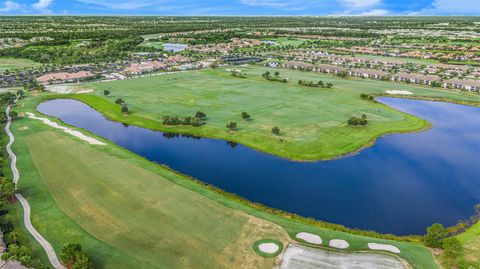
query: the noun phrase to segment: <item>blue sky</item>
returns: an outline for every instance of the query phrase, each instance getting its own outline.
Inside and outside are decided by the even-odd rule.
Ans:
[[[118,0],[112,1],[104,0],[0,0],[0,15],[25,14],[93,14],[124,15],[480,15],[480,0],[207,0]]]

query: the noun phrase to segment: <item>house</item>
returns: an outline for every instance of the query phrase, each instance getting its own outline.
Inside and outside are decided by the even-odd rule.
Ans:
[[[6,261],[0,261],[0,269],[29,269],[29,268],[22,265],[19,261],[13,260],[10,260]]]
[[[150,72],[160,70],[166,69],[168,66],[165,64],[161,62],[157,61],[147,61],[149,62],[132,63],[129,67],[124,70],[124,73],[135,75],[141,74],[146,72]]]
[[[287,61],[289,62],[285,62],[283,65],[284,68],[288,68],[302,70],[306,70],[310,71],[313,70],[314,66],[313,64],[301,62],[293,61]]]
[[[350,76],[362,77],[366,78],[377,79],[381,79],[389,75],[389,73],[384,71],[372,69],[353,69],[348,72]]]
[[[332,74],[338,74],[338,73],[347,71],[348,69],[344,67],[340,66],[324,64],[314,65],[314,71],[317,72],[322,72]]]
[[[421,84],[430,85],[432,84],[432,82],[440,81],[440,78],[437,76],[426,75],[418,74],[405,73],[401,72],[402,73],[397,73],[391,76],[391,80],[393,81],[411,83]]]
[[[166,59],[165,62],[168,64],[174,65],[181,64],[185,63],[190,62],[190,58],[184,56],[179,54],[178,54],[171,56]]]
[[[277,68],[279,64],[278,62],[270,62],[269,61],[268,66],[272,68]]]
[[[465,90],[472,91],[480,91],[480,82],[479,80],[467,79],[451,79],[443,82],[442,87],[453,89]]]
[[[71,82],[79,82],[80,80],[95,76],[96,75],[89,71],[78,71],[80,72],[71,73],[63,72],[46,74],[36,78],[37,81],[42,84],[52,83]]]

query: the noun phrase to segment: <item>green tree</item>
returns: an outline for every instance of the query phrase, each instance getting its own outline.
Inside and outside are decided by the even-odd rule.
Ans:
[[[10,118],[14,119],[18,116],[17,112],[16,112],[12,110],[8,112],[10,113],[9,114]]]
[[[129,110],[127,106],[125,105],[123,105],[121,109],[121,112],[125,114],[128,114]]]
[[[31,265],[32,259],[31,254],[29,250],[24,246],[20,246],[16,244],[10,244],[8,247],[7,252],[3,255],[2,256],[2,260],[16,260],[27,266]]]
[[[107,96],[110,94],[110,91],[108,90],[104,90],[103,93],[106,97]]]
[[[279,135],[280,133],[280,129],[276,126],[272,128],[272,133],[276,135]]]
[[[277,70],[274,74],[275,77],[279,77],[280,74]]]
[[[231,122],[227,124],[226,127],[228,129],[231,131],[235,131],[237,128],[237,123],[235,122]]]
[[[430,247],[437,248],[442,247],[442,241],[448,234],[448,232],[442,224],[436,223],[427,228],[427,232],[423,239],[424,243],[428,246]]]
[[[242,119],[246,120],[250,119],[250,115],[246,112],[242,112],[241,115]]]
[[[119,98],[115,100],[115,103],[119,105],[125,103],[125,101],[123,99]]]
[[[444,250],[444,254],[448,257],[450,258],[454,258],[458,256],[463,252],[463,248],[460,242],[457,238],[453,237],[449,237],[442,240],[442,245]]]
[[[90,259],[86,253],[83,250],[80,244],[76,243],[70,243],[62,248],[61,255],[60,253],[60,258],[65,265],[69,268],[76,269],[87,269],[91,268],[91,263]]]
[[[20,97],[20,99],[24,97],[24,91],[22,90],[18,90],[16,94],[19,99]]]
[[[197,111],[197,114],[196,112],[195,117],[199,119],[203,119],[206,118],[206,114],[205,113],[201,111]]]

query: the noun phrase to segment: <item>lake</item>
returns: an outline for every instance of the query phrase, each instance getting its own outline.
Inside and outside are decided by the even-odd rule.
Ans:
[[[163,49],[164,51],[168,51],[177,52],[185,50],[188,46],[189,45],[177,43],[163,43]]]
[[[299,162],[287,160],[222,140],[188,137],[154,131],[107,120],[103,115],[79,101],[61,99],[44,102],[37,107],[40,112],[60,119],[66,123],[88,130],[152,161],[167,165],[175,170],[256,202],[304,216],[357,228],[400,235],[411,234],[423,234],[426,228],[436,222],[449,226],[462,219],[466,219],[474,213],[473,207],[480,202],[480,108],[447,103],[391,98],[378,98],[381,102],[400,110],[426,119],[432,123],[433,128],[420,133],[388,135],[377,140],[374,145],[355,154],[333,160],[310,162]]]

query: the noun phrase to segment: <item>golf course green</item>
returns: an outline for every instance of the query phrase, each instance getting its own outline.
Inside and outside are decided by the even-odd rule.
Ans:
[[[194,71],[110,82],[83,84],[82,88],[94,90],[94,94],[83,94],[61,95],[62,98],[74,98],[80,100],[114,120],[150,129],[224,139],[240,143],[255,149],[286,158],[297,160],[315,160],[332,158],[355,151],[372,143],[380,136],[390,133],[419,131],[429,127],[429,123],[416,117],[403,113],[377,102],[365,100],[359,97],[362,93],[381,95],[388,90],[410,91],[415,98],[451,101],[476,105],[480,104],[480,95],[413,86],[381,81],[358,79],[345,79],[322,74],[281,69],[277,69],[281,76],[289,79],[288,83],[275,82],[264,79],[261,74],[267,70],[274,71],[263,67],[250,66],[237,68],[247,75],[247,79],[234,77],[225,69]],[[162,117],[167,116],[176,116],[180,117],[193,116],[198,110],[207,114],[206,124],[200,127],[181,125],[169,126],[162,124]],[[315,82],[319,80],[333,83],[333,88],[321,88],[303,87],[296,84],[299,79]],[[369,122],[367,126],[349,126],[346,121],[353,116],[359,117],[366,114]],[[113,102],[120,98],[125,101],[130,113],[126,115],[122,114],[119,106]],[[229,131],[225,126],[230,122],[237,122],[236,132]],[[247,120],[242,120],[241,113],[246,111],[251,117]],[[274,134],[271,129],[276,126],[280,129],[280,134]],[[103,95],[104,90],[111,92],[107,97]]]
[[[258,255],[252,246],[261,239],[271,239],[283,243],[294,242],[294,235],[302,231],[320,235],[325,240],[321,246],[311,246],[327,248],[329,239],[344,239],[350,243],[349,251],[368,251],[367,244],[372,242],[394,245],[402,251],[398,256],[404,259],[414,268],[437,268],[431,253],[419,243],[389,240],[347,233],[321,227],[319,223],[309,223],[286,214],[273,214],[259,206],[253,205],[220,192],[144,159],[84,130],[80,131],[101,141],[107,145],[93,145],[36,120],[26,117],[26,112],[38,113],[34,108],[49,93],[41,93],[27,96],[16,105],[15,110],[19,112],[21,117],[13,122],[12,131],[16,138],[13,149],[18,159],[17,165],[22,177],[19,183],[19,190],[31,204],[33,225],[53,246],[58,253],[63,246],[71,242],[80,243],[92,258],[95,267],[106,268],[272,268],[277,260]],[[43,251],[34,243],[35,254],[41,255]]]

